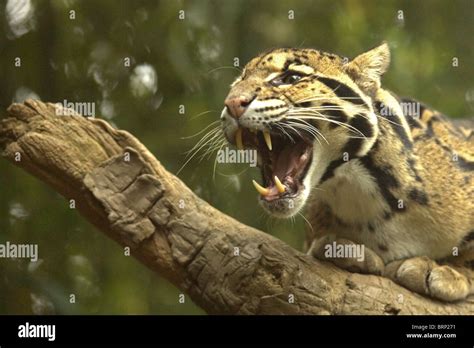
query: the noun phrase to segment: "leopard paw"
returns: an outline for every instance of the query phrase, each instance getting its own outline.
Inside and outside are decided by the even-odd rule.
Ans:
[[[374,251],[364,246],[343,238],[339,238],[333,235],[327,235],[313,241],[307,253],[320,260],[331,262],[341,268],[352,272],[378,275],[382,274],[384,267],[384,262]]]
[[[411,290],[420,294],[429,296],[433,298],[447,302],[462,300],[466,298],[471,292],[471,282],[466,276],[460,273],[453,268],[446,265],[441,266],[427,257],[416,257],[410,259],[394,261],[386,265],[384,275],[390,278],[395,282]]]

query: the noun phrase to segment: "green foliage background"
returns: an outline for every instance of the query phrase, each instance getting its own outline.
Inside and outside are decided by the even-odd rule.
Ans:
[[[200,137],[181,139],[196,133],[218,118],[229,85],[239,71],[231,68],[235,56],[243,64],[261,51],[280,46],[313,47],[351,57],[387,40],[392,48],[392,65],[384,80],[384,85],[400,95],[415,97],[453,117],[470,115],[474,108],[474,15],[474,0],[440,1],[356,1],[301,1],[239,0],[235,1],[55,0],[32,0],[33,14],[28,32],[20,36],[12,35],[4,1],[0,2],[0,100],[2,111],[14,100],[22,101],[24,95],[34,93],[44,101],[96,102],[96,114],[137,136],[171,172],[176,173],[184,162],[185,154]],[[124,256],[120,247],[97,231],[68,206],[67,201],[45,185],[5,161],[0,159],[0,243],[38,243],[41,262],[34,265],[24,260],[0,260],[0,314],[56,313],[71,314],[197,314],[203,313],[188,297],[184,305],[178,303],[179,291],[165,280],[153,274],[130,257]],[[296,248],[300,248],[304,237],[302,220],[279,222],[268,219],[256,204],[256,196],[250,182],[259,173],[244,166],[219,165],[213,180],[213,157],[190,162],[179,175],[194,191],[217,208],[243,222],[272,233]],[[129,82],[134,68],[143,63],[150,64],[157,73],[157,90],[141,97],[135,95]],[[21,57],[22,67],[14,67],[15,57]],[[124,57],[131,57],[131,67],[124,67]],[[76,304],[69,304],[69,294],[76,294]],[[178,20],[179,10],[185,10],[185,20]],[[179,105],[185,105],[185,115],[178,114]],[[459,59],[459,67],[453,67],[453,56]],[[294,21],[287,18],[290,10],[294,11]],[[75,19],[70,19],[70,10],[75,10]]]

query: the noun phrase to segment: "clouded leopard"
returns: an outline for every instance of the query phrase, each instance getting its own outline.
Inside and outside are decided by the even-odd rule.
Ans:
[[[320,259],[330,261],[351,271],[384,275],[413,291],[445,301],[461,300],[474,292],[473,252],[474,236],[474,137],[471,122],[467,121],[461,126],[449,121],[441,114],[413,100],[402,100],[381,86],[381,77],[389,67],[390,53],[387,43],[383,44],[348,61],[337,55],[312,49],[274,49],[251,60],[231,86],[221,117],[224,133],[229,142],[240,148],[257,149],[262,183],[254,181],[262,208],[275,217],[291,217],[303,209],[312,227],[308,231],[307,252]],[[327,258],[326,246],[334,243],[345,246],[363,245],[365,250],[363,261],[353,258]]]

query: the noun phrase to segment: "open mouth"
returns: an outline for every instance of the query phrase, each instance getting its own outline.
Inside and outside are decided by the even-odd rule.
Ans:
[[[269,202],[284,198],[292,198],[297,196],[304,187],[303,181],[308,171],[310,165],[312,153],[312,141],[309,136],[303,132],[299,133],[295,132],[259,131],[250,130],[246,128],[239,128],[236,133],[235,138],[236,146],[240,149],[249,148],[257,150],[258,156],[258,165],[261,170],[263,184],[253,181],[254,186],[260,194],[262,199]]]

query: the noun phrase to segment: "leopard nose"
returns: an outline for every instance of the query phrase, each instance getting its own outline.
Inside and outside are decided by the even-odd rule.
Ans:
[[[255,97],[251,98],[247,96],[243,95],[239,96],[228,97],[225,101],[225,105],[227,108],[231,116],[237,119],[241,117],[244,113],[254,98]]]

